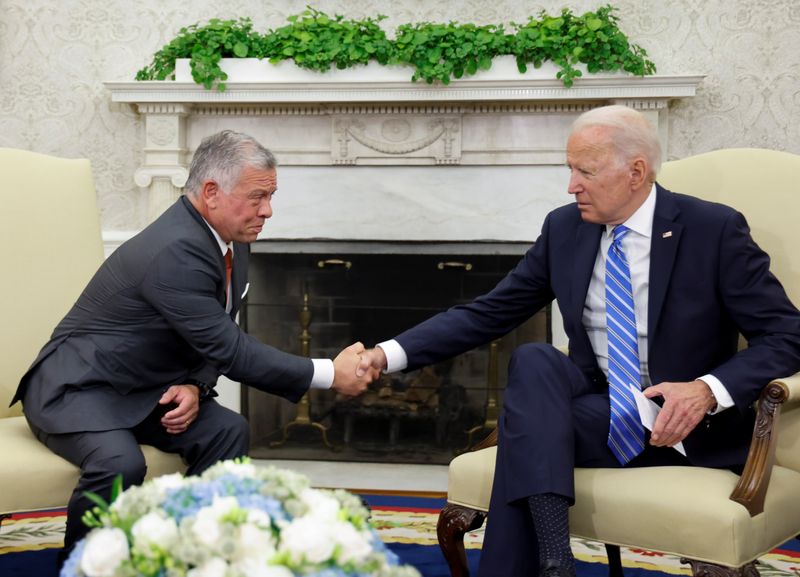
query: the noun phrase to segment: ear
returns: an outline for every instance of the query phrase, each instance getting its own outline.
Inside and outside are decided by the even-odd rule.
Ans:
[[[216,181],[211,179],[207,179],[202,184],[200,190],[200,195],[202,198],[205,205],[210,209],[215,209],[218,205],[219,196],[223,193]]]
[[[630,168],[631,186],[633,189],[637,189],[648,184],[649,166],[644,158],[636,158],[632,163]]]

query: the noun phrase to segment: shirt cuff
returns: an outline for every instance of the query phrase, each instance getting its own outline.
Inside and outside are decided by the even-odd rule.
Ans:
[[[387,369],[383,372],[390,373],[403,370],[408,366],[408,361],[406,353],[396,340],[392,339],[378,344],[376,346],[381,348],[385,353],[387,361]]]
[[[314,371],[309,389],[330,389],[332,386],[334,378],[334,366],[332,360],[328,359],[311,359],[314,366]]]
[[[731,396],[720,380],[711,374],[708,374],[698,378],[709,386],[718,406],[709,412],[709,414],[713,415],[718,413],[733,406],[734,402]]]

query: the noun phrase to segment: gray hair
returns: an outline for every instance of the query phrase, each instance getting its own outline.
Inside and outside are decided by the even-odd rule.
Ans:
[[[203,139],[194,154],[189,171],[189,175],[184,190],[186,194],[196,198],[205,180],[214,180],[227,195],[236,184],[242,171],[247,166],[266,170],[275,168],[277,164],[274,155],[251,136],[230,130],[224,130]]]
[[[621,160],[629,161],[639,156],[644,156],[651,169],[651,177],[655,178],[661,168],[661,146],[657,131],[650,121],[640,112],[622,105],[610,105],[593,109],[583,113],[575,120],[572,126],[572,133],[591,127],[605,127],[611,129],[611,143],[617,151]]]

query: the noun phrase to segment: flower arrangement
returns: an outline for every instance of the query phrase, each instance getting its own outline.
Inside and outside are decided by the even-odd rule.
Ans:
[[[396,556],[383,545],[368,520],[369,512],[358,497],[343,490],[329,491],[311,489],[308,478],[296,473],[271,467],[257,467],[245,459],[218,463],[197,477],[184,477],[178,474],[162,476],[122,492],[109,506],[102,504],[84,518],[92,528],[87,537],[79,542],[63,566],[59,577],[420,577],[413,567],[399,565]]]

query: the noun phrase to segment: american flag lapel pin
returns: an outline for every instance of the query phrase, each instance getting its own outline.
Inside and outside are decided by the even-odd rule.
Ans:
[[[662,238],[668,238],[672,236],[672,231],[667,231],[662,234]]]

